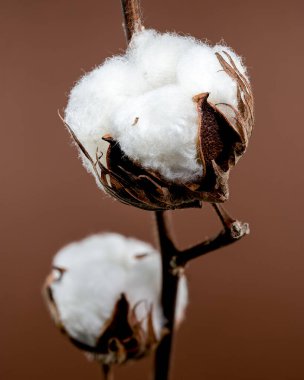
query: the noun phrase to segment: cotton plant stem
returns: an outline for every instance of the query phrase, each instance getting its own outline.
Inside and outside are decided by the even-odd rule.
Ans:
[[[179,272],[174,270],[172,266],[173,258],[177,255],[177,250],[174,245],[168,223],[168,215],[163,211],[157,211],[155,214],[157,229],[162,261],[162,284],[161,303],[165,320],[164,331],[164,335],[156,351],[155,358],[155,365],[154,380],[165,380],[169,379],[171,356],[174,331],[175,311],[177,293],[179,278]]]
[[[114,379],[112,367],[109,365],[105,364],[101,364],[102,379],[105,380],[112,380]]]
[[[133,34],[142,30],[143,28],[141,17],[141,11],[140,4],[139,0],[121,0],[122,9],[124,21],[124,25],[125,33],[127,41],[128,43],[131,39]]]

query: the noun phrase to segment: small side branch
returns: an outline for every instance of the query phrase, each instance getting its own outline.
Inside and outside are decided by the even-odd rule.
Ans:
[[[142,22],[141,10],[139,0],[121,0],[123,16],[124,18],[124,28],[127,42],[129,43],[131,39],[133,34],[140,31],[144,28]]]
[[[250,233],[250,231],[248,223],[244,223],[232,218],[223,207],[215,203],[213,206],[222,223],[224,228],[219,234],[212,238],[206,240],[201,243],[190,248],[179,252],[174,260],[174,264],[178,267],[182,267],[186,265],[189,261],[213,251],[231,244],[239,240]]]

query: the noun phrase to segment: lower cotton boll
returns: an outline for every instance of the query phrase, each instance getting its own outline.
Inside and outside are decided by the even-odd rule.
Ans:
[[[156,346],[163,333],[162,328],[164,322],[160,303],[161,281],[161,266],[159,253],[148,244],[141,241],[116,234],[101,234],[89,237],[79,242],[70,244],[58,252],[53,261],[53,269],[47,279],[44,289],[49,309],[57,325],[70,339],[77,346],[85,351],[90,353],[98,360],[106,364],[119,364],[131,359],[135,359],[143,356]],[[182,320],[187,303],[187,290],[186,281],[183,276],[180,282],[177,302],[176,317],[177,326]]]

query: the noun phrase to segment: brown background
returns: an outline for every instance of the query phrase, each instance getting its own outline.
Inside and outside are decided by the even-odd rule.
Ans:
[[[304,352],[303,209],[303,96],[303,1],[175,0],[143,0],[146,25],[162,30],[177,30],[216,42],[223,38],[241,54],[246,57],[253,83],[256,101],[256,127],[246,158],[240,162],[231,179],[231,198],[228,207],[235,216],[251,223],[252,235],[237,244],[200,259],[188,269],[191,298],[186,322],[178,333],[175,352],[174,379],[239,380],[304,380]],[[84,170],[57,115],[57,110],[64,107],[69,89],[78,77],[108,56],[122,51],[124,44],[119,1],[85,0],[0,0],[1,154],[1,247],[0,284],[1,324],[0,349],[1,361],[0,378],[6,380],[29,379],[97,379],[99,375],[97,366],[90,363],[55,330],[41,300],[40,289],[45,276],[49,271],[52,255],[65,243],[102,230],[111,230],[153,241],[151,214],[118,203],[104,196],[96,187],[94,181]],[[207,205],[204,210],[174,212],[177,239],[182,247],[219,230],[220,224]],[[152,362],[148,360],[117,370],[117,379],[145,379]]]

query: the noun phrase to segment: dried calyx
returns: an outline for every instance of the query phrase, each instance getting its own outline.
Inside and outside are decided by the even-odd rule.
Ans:
[[[159,254],[149,245],[134,239],[128,239],[116,234],[104,234],[90,237],[78,243],[71,244],[61,250],[54,259],[54,267],[47,279],[44,288],[44,293],[48,308],[55,323],[62,333],[66,335],[74,345],[83,350],[93,358],[106,365],[119,364],[131,359],[137,359],[149,353],[157,344],[164,333],[161,307],[159,303],[160,283],[160,263]],[[177,315],[179,323],[182,319],[187,299],[185,279],[181,283],[179,303],[177,307]]]
[[[193,207],[201,207],[201,202],[224,202],[229,197],[228,184],[230,170],[246,150],[253,125],[253,97],[249,81],[237,56],[228,49],[222,48],[212,49],[204,45],[194,46],[199,43],[179,41],[181,43],[195,44],[189,54],[196,54],[196,48],[206,59],[210,59],[214,67],[206,77],[209,84],[192,85],[187,89],[182,75],[169,79],[165,75],[167,68],[153,68],[154,72],[144,71],[149,85],[159,80],[165,90],[171,82],[185,94],[186,98],[192,99],[192,105],[188,106],[190,115],[192,106],[197,115],[195,122],[187,120],[180,122],[180,116],[177,116],[176,135],[184,128],[185,143],[178,137],[172,157],[162,148],[159,153],[159,158],[149,159],[149,155],[145,155],[145,150],[157,150],[158,137],[151,137],[151,149],[148,143],[150,136],[149,128],[141,143],[140,137],[135,139],[138,146],[134,150],[131,134],[136,137],[136,131],[141,131],[144,116],[133,118],[133,123],[128,127],[116,125],[120,118],[113,120],[113,128],[110,117],[107,132],[100,136],[107,145],[101,152],[97,145],[95,157],[87,148],[85,141],[80,137],[78,132],[82,128],[77,118],[82,109],[73,112],[73,102],[78,105],[77,95],[71,95],[65,118],[66,124],[80,150],[89,163],[102,188],[108,193],[122,202],[147,210],[163,210]],[[174,145],[174,129],[169,131],[166,137],[166,124],[162,128],[150,122],[151,128],[159,128],[159,135],[172,140]],[[183,156],[178,153],[189,148],[193,149],[193,158],[187,162],[183,162]],[[185,136],[191,128],[195,130],[193,138]],[[120,104],[114,114],[123,112],[123,103]],[[186,59],[181,57],[179,66],[185,65]],[[193,88],[203,90],[199,94],[191,92]],[[141,32],[135,35],[135,42],[140,39]],[[166,164],[171,167],[166,170],[161,169]],[[175,100],[173,96],[170,100],[174,105]],[[185,161],[190,154],[185,153]],[[225,83],[222,90],[221,80]],[[171,115],[173,124],[175,115]],[[146,106],[147,100],[141,102]],[[175,39],[183,39],[174,35]],[[152,93],[156,90],[148,89]],[[182,171],[182,175],[177,175]]]

